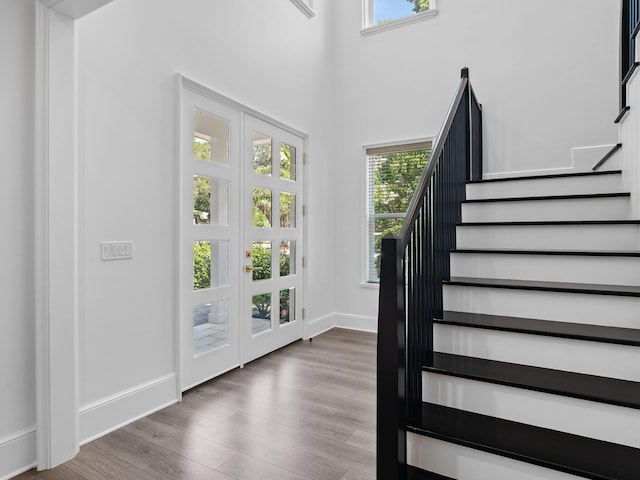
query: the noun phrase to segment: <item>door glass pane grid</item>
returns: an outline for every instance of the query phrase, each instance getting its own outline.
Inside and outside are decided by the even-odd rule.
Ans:
[[[229,285],[229,240],[201,240],[193,242],[193,291],[213,288],[217,288]]]
[[[280,178],[284,180],[296,181],[296,160],[297,162],[296,148],[290,145],[282,143],[280,146]]]
[[[268,292],[255,295],[252,296],[252,335],[256,335],[272,329],[271,320],[271,312],[272,294]]]
[[[201,175],[193,175],[193,219],[195,225],[229,226],[230,209],[229,184],[229,180]]]
[[[229,165],[229,120],[206,112],[204,110],[196,108],[193,114],[194,133],[193,134],[193,159],[221,165]]]
[[[193,356],[196,357],[228,345],[229,317],[229,300],[227,299],[221,301],[197,305],[193,306],[192,310],[193,332]]]
[[[253,172],[257,174],[271,176],[272,174],[272,141],[271,137],[258,133],[253,132]]]
[[[292,322],[296,320],[295,315],[295,304],[296,306],[295,292],[296,290],[294,286],[290,288],[280,290],[279,301],[280,299],[279,320],[280,325]]]

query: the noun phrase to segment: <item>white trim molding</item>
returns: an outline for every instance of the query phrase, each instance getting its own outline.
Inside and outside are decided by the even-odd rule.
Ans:
[[[37,465],[39,469],[51,468],[74,457],[79,449],[77,430],[78,416],[78,332],[77,328],[78,298],[77,220],[78,216],[76,142],[76,58],[74,21],[50,8],[45,4],[36,1],[36,49],[35,206],[35,255],[36,353],[36,397]]]
[[[315,16],[315,14],[313,10],[312,11],[313,5],[313,0],[291,0],[293,4],[297,6],[308,18],[311,18]]]
[[[176,375],[172,373],[158,378],[83,406],[80,409],[80,436],[82,445],[118,429],[126,425],[177,402],[176,392],[178,391]]]
[[[377,318],[368,316],[342,313],[335,313],[335,327],[377,333]]]
[[[376,25],[369,25],[372,21],[372,7],[363,8],[363,27],[360,32],[364,36],[369,36],[395,29],[434,18],[439,13],[434,4],[429,10],[404,17],[392,20]],[[371,2],[374,0],[363,0],[366,2]]]
[[[330,313],[312,320],[307,321],[304,334],[303,339],[309,339],[319,335],[335,327],[335,313]]]
[[[22,430],[0,438],[0,480],[4,480],[12,478],[36,466],[36,459],[35,455],[36,449],[36,426]]]

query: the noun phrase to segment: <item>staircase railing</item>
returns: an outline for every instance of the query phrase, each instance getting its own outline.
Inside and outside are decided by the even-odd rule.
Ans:
[[[640,0],[622,0],[621,5],[621,27],[620,31],[621,35],[620,54],[620,113],[615,122],[617,123],[622,120],[629,108],[627,104],[626,91],[626,85],[635,70],[640,64],[636,59],[636,38],[640,30]]]
[[[433,355],[433,318],[442,314],[442,281],[450,277],[449,251],[455,247],[455,229],[461,218],[461,203],[465,198],[465,181],[482,178],[482,109],[469,82],[468,69],[464,68],[461,73],[461,80],[406,215],[399,237],[387,237],[382,240],[378,329],[377,372],[377,479],[400,480],[406,478],[406,425],[419,418],[421,397],[421,367],[431,362]]]

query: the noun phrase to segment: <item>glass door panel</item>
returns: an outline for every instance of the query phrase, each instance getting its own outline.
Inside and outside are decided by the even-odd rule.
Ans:
[[[303,284],[301,247],[303,236],[302,207],[302,160],[303,142],[301,138],[263,121],[247,115],[245,119],[245,146],[247,166],[245,170],[245,216],[244,244],[247,254],[244,280],[243,323],[248,326],[243,337],[243,360],[248,361],[270,352],[302,337],[302,303],[301,299]]]
[[[179,304],[180,324],[180,382],[183,391],[241,364],[240,347],[239,313],[241,309],[241,273],[233,265],[238,263],[241,228],[240,215],[241,144],[240,113],[183,87],[181,110],[180,191],[181,208],[180,215],[180,300]]]

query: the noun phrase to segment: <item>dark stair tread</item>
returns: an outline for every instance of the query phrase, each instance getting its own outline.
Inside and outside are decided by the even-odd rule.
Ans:
[[[640,449],[516,422],[428,403],[422,403],[422,418],[413,420],[407,427],[408,431],[476,449],[576,475],[598,480],[638,480],[638,470],[640,463]]]
[[[455,480],[450,477],[448,477],[431,472],[423,470],[419,468],[409,465],[407,465],[407,480]]]
[[[436,352],[431,365],[424,366],[423,370],[428,372],[475,380],[559,395],[631,408],[640,409],[640,383],[631,381],[538,367]]]
[[[640,286],[615,285],[585,284],[565,282],[551,282],[527,280],[497,279],[456,277],[451,277],[451,279],[443,281],[443,284],[448,285],[480,287],[511,289],[517,289],[574,293],[627,296],[640,296]]]
[[[450,253],[477,254],[491,254],[520,255],[565,256],[593,256],[616,257],[640,257],[640,251],[636,250],[603,251],[601,250],[538,250],[525,249],[521,250],[513,249],[494,249],[490,248],[484,249],[460,248],[462,249],[452,249]]]
[[[534,196],[495,198],[473,199],[461,201],[463,204],[480,203],[509,202],[534,201],[561,200],[566,200],[575,199],[579,200],[584,199],[630,197],[630,192],[614,192],[612,193],[580,194]]]
[[[484,314],[448,311],[443,311],[443,319],[433,319],[438,323],[496,330],[583,340],[634,346],[640,346],[640,329],[575,323]]]
[[[468,184],[498,183],[502,182],[528,180],[560,178],[582,177],[586,176],[601,175],[621,174],[621,170],[606,170],[604,171],[590,171],[566,173],[552,174],[528,176],[507,177],[475,180],[467,181]]]

